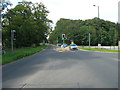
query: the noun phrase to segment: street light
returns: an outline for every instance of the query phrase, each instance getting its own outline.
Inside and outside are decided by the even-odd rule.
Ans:
[[[18,2],[18,4],[22,4],[22,2]]]
[[[98,8],[98,20],[100,16],[99,17],[99,6],[95,5],[93,5],[93,6]],[[100,36],[100,43],[101,43],[101,34]],[[98,46],[102,46],[100,45],[102,44],[98,44]]]
[[[98,19],[99,17],[99,6],[93,5],[93,6],[98,8]]]

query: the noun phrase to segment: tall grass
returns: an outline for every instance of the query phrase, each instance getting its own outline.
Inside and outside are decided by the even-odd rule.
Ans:
[[[24,57],[35,53],[44,49],[45,48],[47,47],[44,45],[40,45],[42,46],[34,47],[36,48],[30,47],[23,48],[15,49],[13,54],[11,51],[12,50],[7,50],[5,55],[2,55],[2,64],[6,64],[14,61]]]

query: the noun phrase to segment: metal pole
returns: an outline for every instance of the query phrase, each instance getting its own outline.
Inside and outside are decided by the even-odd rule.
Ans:
[[[0,30],[2,26],[1,21],[1,9],[0,12]]]
[[[98,20],[100,18],[99,7],[98,5]],[[102,43],[101,38],[101,33],[100,36],[100,45]],[[99,28],[99,27],[98,26],[98,28]]]
[[[0,41],[2,41],[2,22],[1,17],[2,19],[1,11],[0,9],[0,38],[1,40]]]
[[[98,7],[98,19],[99,17],[99,5]]]
[[[93,6],[98,8],[98,18],[100,18],[99,11],[99,6],[93,5]]]
[[[57,44],[59,41],[58,40],[58,36],[57,39]]]
[[[64,43],[64,38],[63,40],[63,45]]]
[[[14,54],[13,51],[13,31],[11,29],[11,54],[13,55]]]
[[[89,34],[89,49],[90,47],[90,32]]]
[[[1,22],[2,24],[1,19],[1,9],[0,12],[0,48],[1,54],[0,52],[1,56],[3,51],[2,50],[3,47],[2,42],[2,26]],[[2,59],[1,62],[2,64]]]

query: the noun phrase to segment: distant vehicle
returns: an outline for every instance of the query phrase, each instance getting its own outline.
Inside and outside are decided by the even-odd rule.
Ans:
[[[61,46],[63,44],[59,43],[58,42],[57,46]]]
[[[75,50],[76,49],[77,51],[78,48],[76,44],[70,44],[69,48],[71,49],[69,50]]]
[[[61,45],[61,48],[63,48],[67,47],[67,44],[65,43]]]
[[[66,43],[62,44],[66,47],[67,47],[67,44]]]

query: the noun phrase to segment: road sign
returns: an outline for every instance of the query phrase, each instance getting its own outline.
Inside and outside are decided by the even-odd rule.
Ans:
[[[74,44],[73,40],[72,42],[71,40],[71,44]]]

